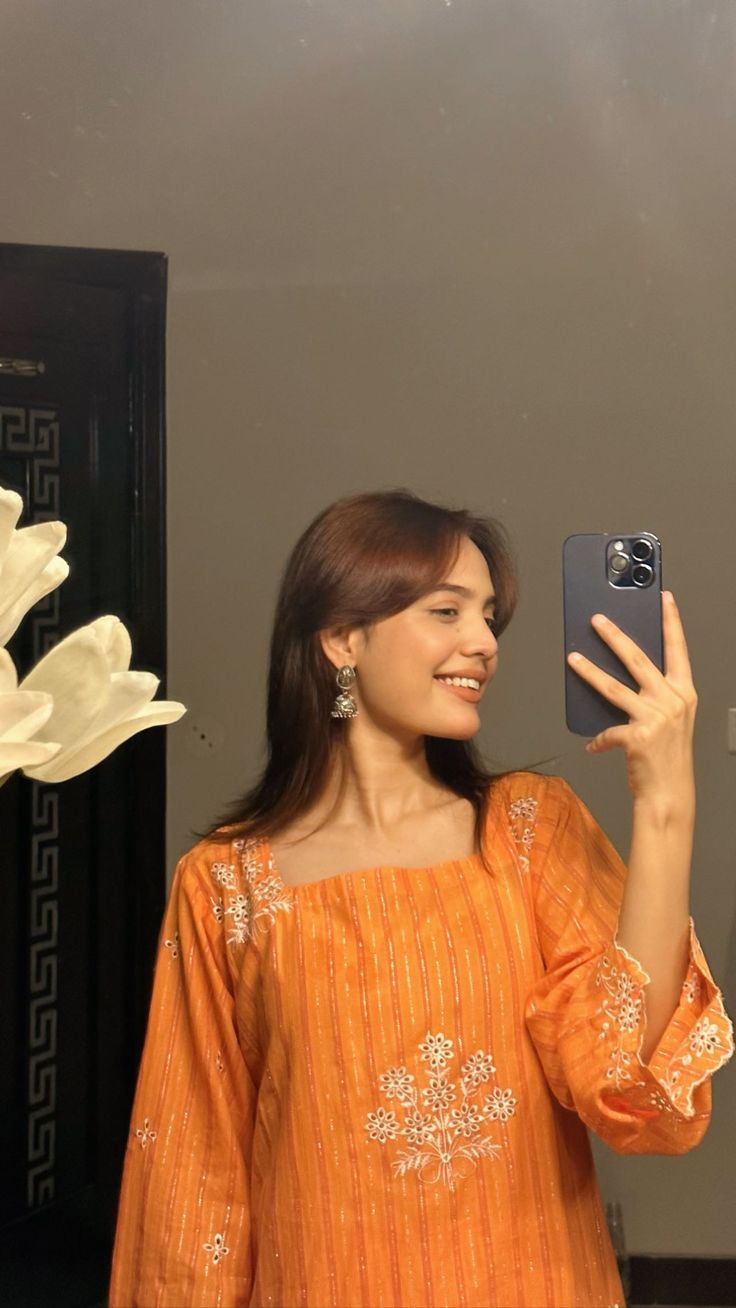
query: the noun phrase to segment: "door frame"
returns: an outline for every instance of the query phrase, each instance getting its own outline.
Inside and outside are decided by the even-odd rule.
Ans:
[[[165,346],[168,257],[160,252],[0,243],[0,271],[38,276],[54,281],[113,288],[126,292],[130,356],[128,360],[129,395],[128,434],[134,449],[134,489],[137,511],[131,527],[132,592],[135,597],[136,658],[141,665],[155,670],[161,681],[158,698],[166,699],[166,608],[158,609],[158,599],[166,594],[166,461]],[[138,1061],[150,998],[150,972],[166,896],[165,838],[166,822],[166,770],[165,731],[145,733],[146,765],[130,784],[132,930],[133,934],[129,981],[131,986],[131,1070]],[[162,524],[154,549],[144,535],[145,524],[152,521]],[[153,813],[160,814],[160,824],[152,824]]]

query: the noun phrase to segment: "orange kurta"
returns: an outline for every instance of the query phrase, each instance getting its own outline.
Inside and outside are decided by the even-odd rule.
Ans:
[[[711,1116],[711,1074],[733,1054],[733,1031],[691,923],[690,962],[678,1007],[647,1066],[640,1061],[647,973],[615,940],[627,868],[584,804],[561,778],[518,772],[492,783],[486,840],[494,875],[474,856],[422,868],[374,866],[292,888],[281,882],[267,840],[198,843],[178,864],[160,939],[150,1017],[127,1147],[109,1308],[292,1308],[460,1307],[475,1308],[604,1308],[625,1302],[598,1190],[587,1126],[619,1153],[685,1154],[702,1140]]]

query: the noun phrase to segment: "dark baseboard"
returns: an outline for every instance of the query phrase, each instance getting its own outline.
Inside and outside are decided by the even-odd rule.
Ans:
[[[722,1257],[655,1257],[632,1255],[630,1259],[631,1273],[631,1302],[641,1305],[660,1305],[727,1306],[736,1305],[736,1258]]]

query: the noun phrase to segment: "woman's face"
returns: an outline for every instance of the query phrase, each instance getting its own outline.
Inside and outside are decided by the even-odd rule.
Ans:
[[[469,538],[464,538],[455,566],[439,588],[399,613],[375,623],[368,636],[360,630],[350,633],[351,664],[355,666],[357,680],[349,688],[362,715],[384,730],[409,736],[425,735],[462,739],[473,736],[480,726],[479,705],[497,666],[497,641],[489,625],[494,615],[494,589],[485,557]],[[436,679],[439,674],[452,674],[481,679],[480,691],[458,693]],[[447,588],[451,585],[463,587],[468,594],[459,594]],[[334,645],[327,655],[335,662],[336,652]]]

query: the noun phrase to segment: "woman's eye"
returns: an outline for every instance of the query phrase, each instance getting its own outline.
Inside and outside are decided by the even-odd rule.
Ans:
[[[433,610],[432,612],[444,615],[445,614],[457,614],[458,610],[455,608],[444,608],[446,609]],[[491,619],[486,619],[490,629],[495,635],[496,627],[496,622],[495,617]]]

